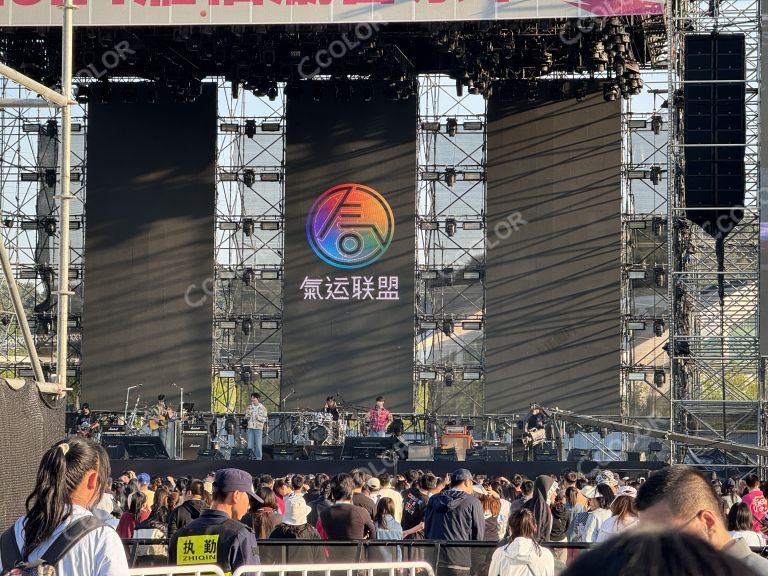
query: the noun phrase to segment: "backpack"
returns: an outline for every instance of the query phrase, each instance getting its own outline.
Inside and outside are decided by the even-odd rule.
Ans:
[[[56,576],[56,565],[85,535],[105,525],[94,516],[86,516],[71,522],[49,547],[39,560],[29,561],[24,559],[17,545],[13,525],[0,538],[0,551],[5,569],[0,572],[0,576]]]

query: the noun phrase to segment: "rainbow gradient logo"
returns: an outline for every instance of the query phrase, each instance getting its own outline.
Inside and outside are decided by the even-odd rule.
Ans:
[[[317,198],[310,209],[306,224],[308,241],[315,253],[325,262],[339,268],[352,269],[364,267],[378,260],[386,251],[390,245],[394,234],[394,219],[392,210],[384,197],[371,187],[355,183],[344,183],[329,188]]]

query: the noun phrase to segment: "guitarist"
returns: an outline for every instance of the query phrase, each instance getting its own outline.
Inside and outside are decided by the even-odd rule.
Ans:
[[[149,422],[152,435],[160,437],[169,453],[172,454],[172,447],[168,447],[168,429],[167,422],[174,418],[173,411],[165,404],[165,394],[159,394],[157,403],[150,409],[149,416]]]

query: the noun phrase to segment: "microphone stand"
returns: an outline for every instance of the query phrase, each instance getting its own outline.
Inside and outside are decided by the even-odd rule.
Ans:
[[[183,429],[184,407],[184,388],[172,382],[172,385],[180,390],[180,400],[179,417],[176,426],[178,433],[174,435],[175,442],[174,443],[174,452],[175,450],[174,460],[180,452],[179,448],[180,444],[183,448]]]
[[[124,410],[124,420],[127,425],[129,400],[130,390],[131,390],[138,387],[138,385],[133,385],[135,386],[130,386],[127,388],[126,395]]]

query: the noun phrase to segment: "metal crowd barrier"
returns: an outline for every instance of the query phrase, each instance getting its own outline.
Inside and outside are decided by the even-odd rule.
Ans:
[[[374,576],[374,571],[378,572],[377,576],[385,570],[389,576],[395,576],[395,571],[407,571],[409,576],[416,576],[417,569],[425,576],[435,576],[434,571],[428,563],[424,562],[379,562],[375,563],[338,563],[318,565],[306,564],[258,565],[239,567],[232,576],[275,574],[279,576],[286,576],[286,573],[299,574],[303,576],[324,574],[326,576],[337,576],[342,572],[349,576],[360,576],[363,572],[367,576]]]
[[[214,565],[194,565],[196,566],[173,567],[168,566],[164,567],[142,568],[133,568],[128,571],[129,576],[221,576],[226,576],[220,567]]]

